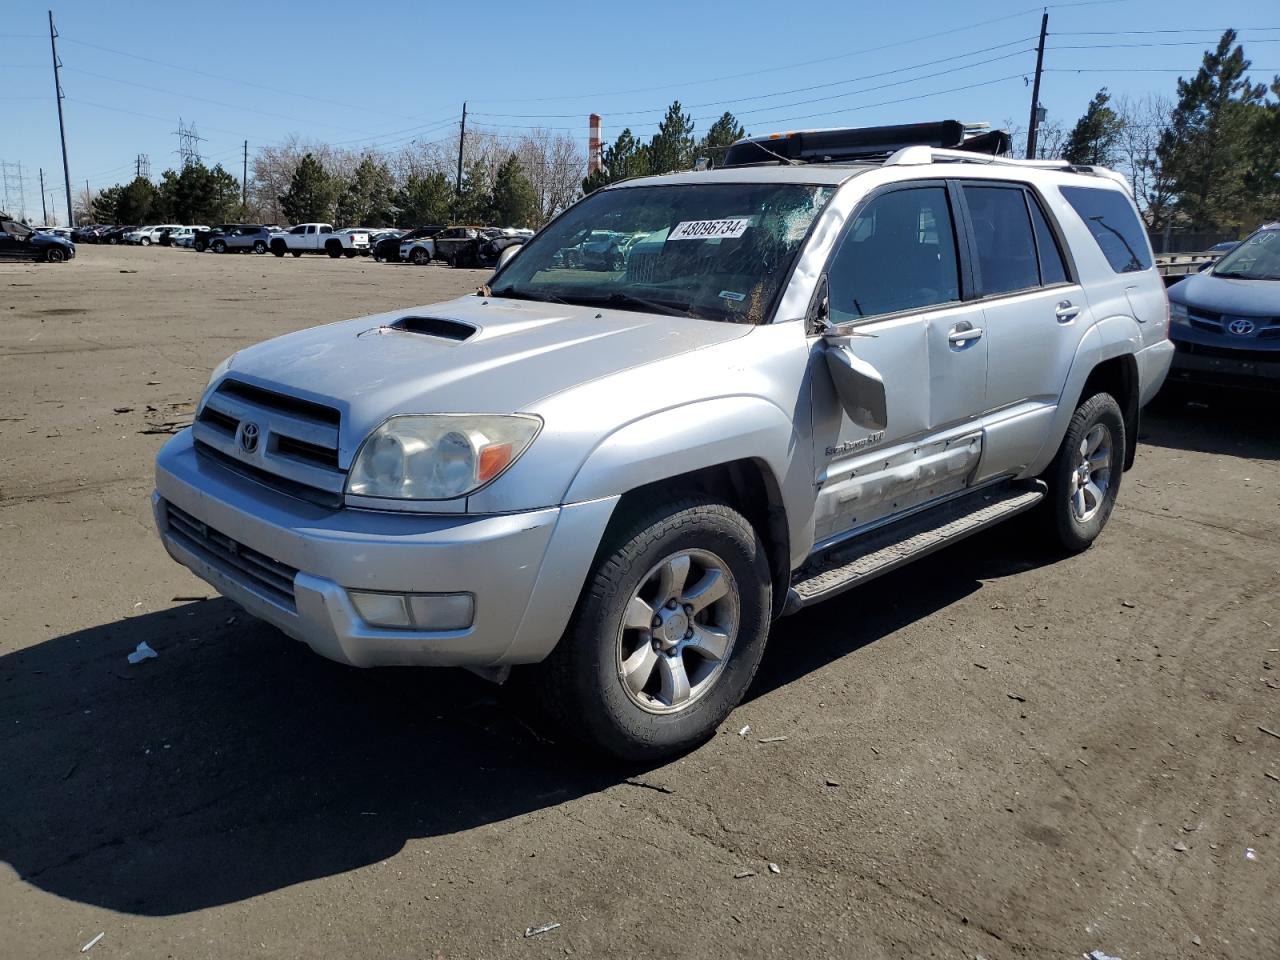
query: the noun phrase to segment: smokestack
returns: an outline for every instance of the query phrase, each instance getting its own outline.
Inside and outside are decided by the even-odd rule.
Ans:
[[[601,116],[592,112],[589,117],[589,134],[588,157],[588,175],[598,172],[602,166]]]

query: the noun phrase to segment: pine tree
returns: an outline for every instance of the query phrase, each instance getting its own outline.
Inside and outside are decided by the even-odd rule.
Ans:
[[[467,165],[461,189],[458,193],[453,206],[453,219],[460,223],[480,225],[489,223],[494,219],[493,202],[493,195],[487,166],[483,160],[475,160]]]
[[[527,227],[536,223],[539,215],[538,197],[533,185],[525,174],[522,166],[515,154],[511,154],[498,168],[495,175],[492,196],[493,221],[500,226]]]
[[[651,171],[648,148],[640,143],[628,128],[623,130],[614,143],[603,151],[600,169],[583,180],[583,193],[587,194],[609,184],[634,177],[648,175]]]
[[[387,165],[366,154],[361,160],[338,200],[335,215],[338,223],[345,225],[383,226],[391,222],[393,215],[394,180]]]
[[[698,145],[696,152],[698,158],[707,158],[715,162],[721,158],[728,146],[745,135],[744,129],[731,112],[726,111],[709,129]]]
[[[451,210],[454,199],[454,189],[442,172],[431,172],[424,175],[410,174],[395,198],[398,209],[398,226],[411,228],[420,226],[444,224],[451,218]]]
[[[154,220],[157,196],[156,187],[145,177],[138,177],[123,187],[117,202],[115,214],[117,223],[124,224],[143,225]]]
[[[681,113],[681,104],[677,99],[669,108],[658,130],[648,145],[648,161],[650,170],[656,174],[692,169],[696,144],[693,136],[694,124],[690,115]]]
[[[101,191],[94,199],[92,205],[92,216],[95,222],[105,224],[113,224],[121,222],[117,219],[119,203],[126,188],[118,184]]]
[[[1214,51],[1205,52],[1201,68],[1191,80],[1178,79],[1179,100],[1157,150],[1161,170],[1171,183],[1179,211],[1197,226],[1239,227],[1250,200],[1244,184],[1253,159],[1250,154],[1254,132],[1265,107],[1261,106],[1265,87],[1251,83],[1246,76],[1251,65],[1236,42],[1235,30],[1226,30]]]
[[[1109,105],[1110,97],[1105,87],[1097,92],[1089,104],[1085,114],[1081,117],[1069,135],[1067,144],[1063,152],[1063,158],[1074,164],[1101,166],[1115,166],[1119,142],[1122,131],[1122,120]]]
[[[307,152],[302,158],[294,172],[288,190],[279,197],[282,210],[291,223],[326,222],[332,219],[339,186],[312,154]]]

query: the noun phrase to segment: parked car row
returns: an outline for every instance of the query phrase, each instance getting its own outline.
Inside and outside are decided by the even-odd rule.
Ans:
[[[450,266],[483,268],[495,266],[506,249],[524,244],[533,234],[533,230],[460,225],[447,227],[435,226],[417,228],[400,238],[398,251],[392,256],[392,245],[384,240],[382,247],[383,255],[379,258],[392,262],[410,262],[424,266],[434,261],[442,261]]]

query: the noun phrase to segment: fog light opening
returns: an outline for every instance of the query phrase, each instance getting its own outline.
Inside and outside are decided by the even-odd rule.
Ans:
[[[466,629],[472,626],[474,619],[474,596],[469,593],[435,594],[409,594],[348,591],[348,595],[362,620],[373,627],[400,629],[416,629],[430,631],[453,631]]]

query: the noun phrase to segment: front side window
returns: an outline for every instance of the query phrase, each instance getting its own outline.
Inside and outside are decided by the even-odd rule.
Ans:
[[[684,185],[619,187],[593,193],[534,237],[500,273],[491,288],[494,296],[605,306],[710,320],[755,324],[767,323],[776,297],[815,218],[836,190],[831,186],[792,184],[709,183]]]
[[[840,324],[876,316],[941,305],[960,300],[959,278],[953,222],[946,189],[941,185],[892,191],[874,199],[859,212],[844,235],[827,269],[830,322]]]
[[[308,228],[304,226],[297,226],[288,231],[292,235],[302,235],[306,233]]]
[[[994,187],[965,185],[963,189],[971,220],[976,246],[979,288],[984,295],[997,295],[1033,288],[1039,285],[1039,272],[1031,225],[1023,191],[1017,187]]]
[[[1114,271],[1118,273],[1134,272],[1149,269],[1152,265],[1150,247],[1145,233],[1134,209],[1127,196],[1118,190],[1084,187],[1061,187],[1063,196],[1082,219]]]

